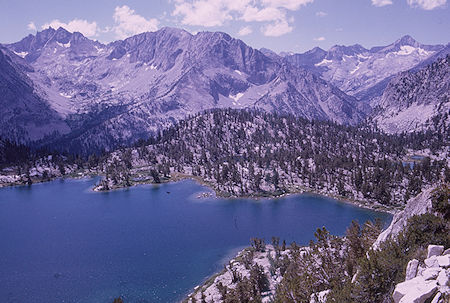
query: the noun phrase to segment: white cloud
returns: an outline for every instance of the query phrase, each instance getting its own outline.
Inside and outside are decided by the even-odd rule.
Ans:
[[[253,31],[251,27],[250,26],[247,26],[243,27],[239,30],[238,35],[241,36],[245,36],[251,34]]]
[[[373,5],[377,7],[382,7],[387,5],[391,5],[393,4],[392,0],[372,0],[372,5]]]
[[[36,31],[37,29],[37,28],[34,22],[29,22],[27,26],[28,31],[29,30]]]
[[[89,37],[97,36],[99,30],[95,21],[94,22],[90,22],[86,20],[78,19],[71,20],[70,22],[66,23],[60,21],[60,20],[56,19],[48,23],[46,23],[40,28],[45,29],[51,27],[55,29],[57,29],[60,27],[64,27],[67,31],[72,32],[79,32],[83,34],[84,36]]]
[[[171,15],[180,18],[182,24],[194,26],[202,26],[207,27],[222,26],[228,21],[237,20],[241,20],[245,22],[270,22],[272,23],[263,25],[261,29],[263,33],[272,36],[278,36],[282,33],[288,33],[293,29],[289,24],[293,22],[287,15],[289,11],[296,11],[302,6],[312,2],[315,0],[175,0],[175,7]]]
[[[182,17],[181,23],[188,25],[211,27],[223,25],[225,21],[233,19],[231,12],[234,11],[243,11],[249,2],[250,1],[235,1],[231,0],[227,1],[221,0],[196,0],[192,1],[180,0],[176,0],[175,8],[171,15]]]
[[[255,7],[247,7],[242,16],[241,19],[247,22],[258,21],[256,22],[274,21],[279,20],[283,20],[286,18],[286,14],[279,9],[274,7],[268,7],[260,9],[259,9]]]
[[[315,0],[261,0],[262,4],[267,6],[281,8],[285,8],[289,10],[297,10],[303,5],[308,5],[306,4],[311,3]]]
[[[262,27],[262,31],[265,36],[276,37],[283,35],[292,31],[293,27],[290,26],[287,21],[283,20],[270,24],[266,25]]]
[[[114,13],[113,18],[116,24],[112,29],[114,32],[117,38],[122,39],[126,38],[130,36],[149,31],[155,31],[158,29],[159,21],[153,18],[147,20],[143,17],[135,13],[136,12],[125,5],[121,7],[116,7]]]
[[[407,0],[407,3],[412,7],[417,7],[421,8],[425,10],[432,10],[439,7],[446,5],[447,0]]]
[[[322,36],[320,37],[315,38],[312,40],[317,41],[325,41],[326,40],[325,37]]]
[[[317,11],[315,15],[318,17],[324,17],[328,15],[328,13],[321,11],[318,12]]]

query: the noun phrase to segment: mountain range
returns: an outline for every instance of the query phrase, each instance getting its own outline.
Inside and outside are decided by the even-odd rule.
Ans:
[[[181,29],[169,28],[140,34],[107,44],[91,40],[77,32],[71,33],[64,29],[49,28],[14,43],[0,46],[0,104],[0,136],[22,142],[36,141],[40,145],[78,152],[89,152],[104,149],[109,150],[149,136],[185,117],[212,108],[257,108],[277,113],[354,125],[364,121],[381,99],[385,89],[397,73],[416,68],[445,55],[450,47],[439,45],[434,46],[422,45],[407,35],[390,45],[368,50],[359,45],[333,47],[328,51],[317,48],[303,54],[276,54],[266,49],[258,50],[222,32],[201,32],[194,35]]]
[[[374,47],[367,49],[358,44],[347,46],[335,45],[327,51],[317,48],[302,54],[296,54],[285,56],[284,60],[305,68],[319,75],[325,80],[330,82],[346,93],[355,97],[376,107],[376,105],[388,84],[391,79],[400,72],[423,66],[425,62],[430,63],[440,57],[444,57],[450,53],[450,45],[425,45],[415,41],[412,37],[407,35],[399,39],[390,45],[384,46]]]

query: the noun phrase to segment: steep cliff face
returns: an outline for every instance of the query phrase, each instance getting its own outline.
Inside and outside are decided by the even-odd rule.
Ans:
[[[445,57],[417,71],[411,71],[402,73],[393,79],[389,84],[380,100],[378,108],[375,109],[373,120],[380,128],[387,132],[392,133],[409,132],[429,129],[447,131],[450,124],[449,116],[450,114],[450,56]]]
[[[37,94],[32,80],[27,75],[28,72],[32,72],[34,70],[22,60],[5,48],[0,45],[0,137],[7,138],[16,141],[23,142],[41,139],[47,135],[55,133],[63,134],[68,132],[69,128],[63,120],[63,117],[53,110],[48,102]]]
[[[394,237],[404,230],[405,227],[409,218],[415,215],[420,215],[432,211],[431,193],[432,193],[435,187],[430,187],[414,198],[410,199],[403,210],[395,214],[391,223],[388,228],[381,233],[378,237],[376,241],[373,245],[375,248],[379,247],[380,243],[384,241],[389,238]]]

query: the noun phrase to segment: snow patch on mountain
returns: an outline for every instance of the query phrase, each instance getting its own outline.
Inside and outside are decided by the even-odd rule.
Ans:
[[[320,62],[315,64],[315,66],[329,65],[330,64],[334,61],[330,60],[324,59]]]
[[[57,42],[55,43],[61,47],[68,48],[69,48],[71,44],[70,41],[67,43],[63,43]]]
[[[25,58],[26,55],[28,55],[28,52],[16,52],[14,51],[15,54],[23,58]]]
[[[71,98],[72,96],[68,94],[62,93],[60,93],[60,95],[66,98]]]
[[[235,95],[229,95],[230,99],[231,98],[236,102],[245,94],[241,93],[238,93]]]
[[[350,71],[350,74],[353,74],[361,68],[361,65],[358,63],[354,69]]]
[[[407,45],[402,45],[400,48],[400,50],[396,52],[393,52],[394,55],[398,55],[402,56],[409,55],[415,52],[422,56],[427,56],[433,53],[431,52],[429,52],[419,47],[414,47]]]

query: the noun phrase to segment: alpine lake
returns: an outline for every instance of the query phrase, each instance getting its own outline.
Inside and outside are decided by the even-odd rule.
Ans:
[[[268,244],[274,235],[289,244],[293,241],[300,245],[307,245],[314,237],[314,233],[317,228],[324,226],[334,235],[343,235],[353,219],[362,223],[379,217],[386,225],[393,219],[391,215],[362,208],[326,197],[309,194],[290,195],[282,198],[252,199],[229,199],[215,198],[210,189],[189,180],[157,185],[147,185],[107,192],[94,192],[90,189],[100,179],[57,180],[45,183],[5,188],[0,189],[0,296],[4,302],[57,303],[65,302],[94,303],[112,303],[115,298],[121,296],[126,303],[149,302],[176,302],[181,300],[197,285],[222,268],[240,250],[250,245],[251,237],[264,238]]]

